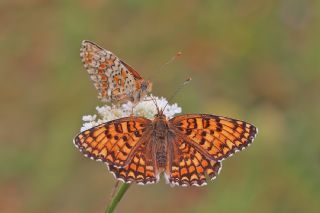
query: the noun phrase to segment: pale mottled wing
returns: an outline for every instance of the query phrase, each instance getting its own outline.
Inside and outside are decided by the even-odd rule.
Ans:
[[[207,159],[204,155],[193,146],[182,138],[177,136],[171,143],[173,148],[172,152],[168,152],[174,155],[170,157],[171,161],[166,169],[166,177],[168,181],[171,185],[184,186],[202,186],[207,184],[206,180],[206,176],[209,176],[210,179],[213,180],[219,172],[221,168],[221,163],[217,161]]]
[[[177,116],[169,121],[176,127],[178,133],[182,133],[182,137],[192,145],[209,159],[217,161],[220,161],[238,151],[243,149],[253,142],[257,132],[257,128],[251,124],[238,120],[225,117],[205,114],[192,114],[186,115]]]
[[[147,145],[149,140],[148,140],[144,142],[143,142],[135,152],[135,153],[131,161],[127,166],[123,167],[117,167],[111,164],[108,165],[109,171],[113,173],[113,174],[117,179],[127,183],[131,183],[133,182],[139,184],[149,184],[158,182],[159,178],[158,172],[155,167],[154,162],[152,159],[150,150],[147,150],[147,148],[146,143]]]
[[[85,68],[89,74],[95,86],[98,91],[98,98],[102,101],[106,102],[117,101],[123,101],[130,100],[133,92],[137,89],[136,79],[141,79],[140,75],[131,67],[125,63],[120,60],[116,55],[92,42],[88,41],[83,41],[82,46],[80,50],[80,56]]]
[[[95,160],[102,161],[114,166],[121,167],[126,166],[131,160],[139,146],[146,138],[148,126],[151,122],[150,120],[145,118],[139,117],[128,117],[119,119],[105,123],[84,131],[77,135],[74,140],[74,143],[85,156]]]
[[[142,79],[142,78],[138,72],[133,68],[129,65],[123,61],[121,59],[121,62],[130,72],[134,77],[136,79]]]

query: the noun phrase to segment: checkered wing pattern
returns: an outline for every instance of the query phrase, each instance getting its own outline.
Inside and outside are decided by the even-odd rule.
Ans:
[[[135,158],[137,154],[136,150],[141,150],[140,146],[146,139],[145,135],[149,135],[146,133],[147,127],[151,121],[148,119],[140,117],[129,117],[125,118],[119,119],[102,124],[82,132],[75,137],[74,142],[75,144],[84,155],[92,159],[105,162],[111,165],[118,167],[123,167],[129,164],[131,160]]]
[[[144,141],[138,148],[135,152],[133,157],[131,161],[127,166],[123,167],[117,167],[113,165],[112,164],[108,165],[110,173],[111,171],[117,179],[122,181],[128,183],[134,182],[138,184],[148,184],[155,183],[159,180],[159,176],[154,164],[154,161],[152,161],[151,152],[147,148],[146,144]]]
[[[166,176],[168,180],[171,185],[184,186],[189,186],[193,185],[198,186],[202,186],[207,184],[206,180],[206,176],[210,176],[210,179],[214,179],[219,172],[221,168],[221,163],[214,160],[210,160],[194,147],[194,146],[187,142],[181,137],[178,137],[170,143],[173,144],[173,151],[172,162],[168,166],[166,172]]]
[[[238,151],[243,149],[252,143],[257,132],[256,127],[251,124],[238,120],[220,116],[200,114],[191,115],[183,115],[175,117],[169,121],[177,128],[177,129],[188,143],[194,147],[209,160],[220,161]]]
[[[92,42],[88,41],[83,41],[82,46],[80,50],[80,56],[85,68],[89,74],[95,86],[98,91],[98,98],[102,101],[107,102],[111,102],[113,101],[118,102],[130,100],[134,99],[133,95],[140,89],[140,80],[142,80],[141,76],[131,67],[122,61],[115,55],[111,52],[103,48]]]

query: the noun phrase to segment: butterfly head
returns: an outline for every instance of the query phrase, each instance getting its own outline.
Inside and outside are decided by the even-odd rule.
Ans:
[[[156,99],[152,96],[150,96],[150,97],[154,104],[157,112],[154,116],[154,118],[162,119],[167,117],[164,115],[164,111],[165,107],[161,109],[160,108],[158,104]]]
[[[150,92],[151,92],[152,88],[152,82],[148,80],[142,80],[141,83],[141,89],[142,93],[146,94],[145,95]]]
[[[155,118],[160,119],[166,119],[166,117],[162,110],[157,109],[158,112],[154,115]]]
[[[136,81],[136,90],[133,94],[132,102],[137,103],[141,101],[150,91],[151,93],[152,87],[152,82],[148,80],[140,79]]]

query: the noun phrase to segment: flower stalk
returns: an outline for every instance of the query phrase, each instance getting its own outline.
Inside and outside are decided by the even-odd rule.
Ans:
[[[107,207],[105,211],[105,213],[113,213],[113,212],[124,195],[129,188],[130,186],[130,184],[126,183],[122,183],[117,192],[112,198],[111,202],[110,203]]]

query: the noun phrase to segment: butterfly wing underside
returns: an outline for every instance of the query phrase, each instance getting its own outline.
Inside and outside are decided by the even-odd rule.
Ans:
[[[101,101],[108,102],[115,101],[117,102],[131,100],[132,98],[132,94],[137,90],[137,86],[136,79],[142,79],[138,72],[133,69],[133,68],[122,61],[115,55],[111,52],[103,48],[92,42],[88,41],[83,41],[82,46],[80,50],[80,56],[83,63],[94,84],[95,87],[98,91],[98,97]]]

